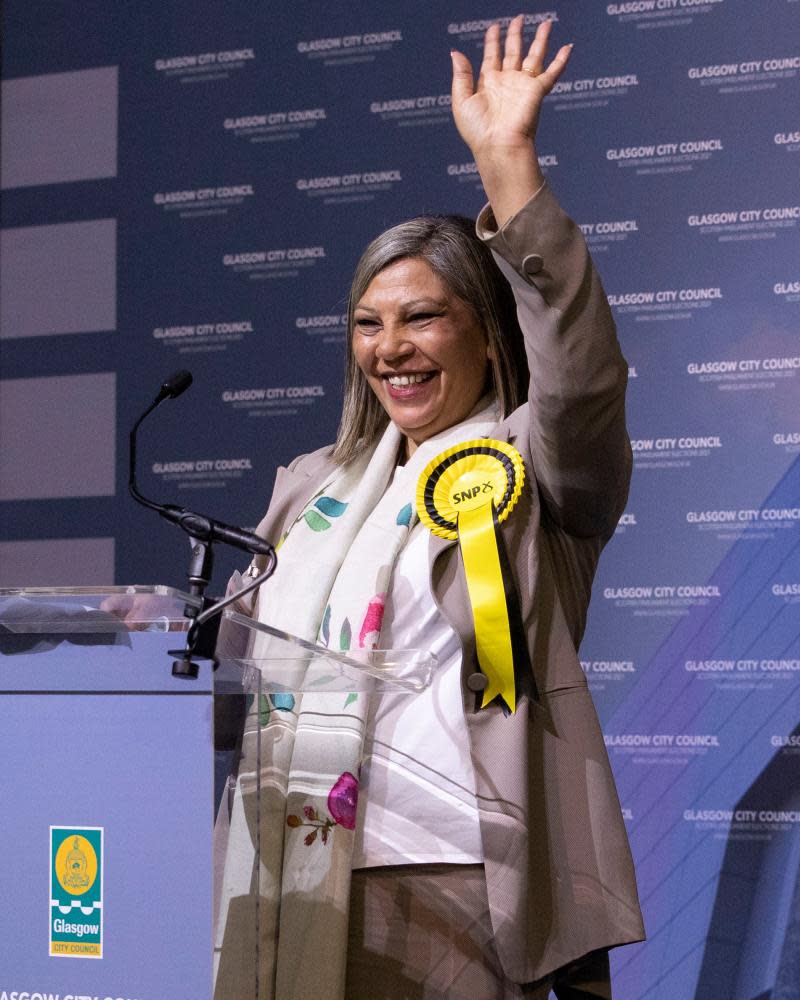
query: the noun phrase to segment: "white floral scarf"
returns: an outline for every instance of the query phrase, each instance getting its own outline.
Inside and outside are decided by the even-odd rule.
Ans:
[[[260,996],[283,1000],[336,1000],[344,994],[350,876],[367,696],[362,692],[313,694],[306,680],[304,695],[279,694],[262,698],[260,731],[249,736],[257,740],[261,759]],[[405,466],[396,466],[402,439],[397,426],[390,424],[372,451],[337,472],[307,503],[281,543],[277,571],[260,590],[257,617],[265,623],[336,651],[370,650],[378,647],[386,598],[397,556],[417,519],[414,503],[417,479],[430,460],[445,449],[466,440],[488,434],[498,421],[495,405],[484,403],[470,418],[421,444]],[[240,869],[253,834],[244,802],[235,804],[222,902],[226,911],[247,888],[250,877]],[[230,963],[225,962],[217,982],[217,998],[229,996]],[[260,635],[251,656],[269,659],[270,637]],[[245,748],[245,757],[254,755],[253,743]],[[240,778],[256,762],[240,767]]]

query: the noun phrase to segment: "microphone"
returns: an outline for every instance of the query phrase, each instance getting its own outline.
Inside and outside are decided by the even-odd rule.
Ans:
[[[193,538],[203,542],[219,541],[252,554],[274,556],[274,547],[254,533],[172,504],[162,504],[149,499],[138,490],[135,477],[136,465],[136,435],[139,427],[144,420],[163,400],[176,398],[188,389],[193,380],[191,373],[180,369],[165,379],[155,399],[135,422],[129,436],[129,490],[134,500],[146,507],[156,511],[167,520],[177,524]]]
[[[158,402],[168,397],[174,399],[181,395],[184,391],[190,387],[193,381],[192,374],[186,370],[179,370],[171,375],[163,382],[157,398]]]
[[[219,541],[253,554],[271,555],[274,549],[267,541],[244,529],[225,523],[171,504],[159,505],[159,512],[165,519],[177,524],[192,537],[204,541]]]

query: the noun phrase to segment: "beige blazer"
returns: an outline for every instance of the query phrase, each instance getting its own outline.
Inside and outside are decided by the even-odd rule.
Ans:
[[[580,232],[546,186],[498,232],[488,208],[478,218],[478,234],[488,242],[515,295],[531,373],[529,401],[496,427],[491,436],[511,442],[522,454],[528,479],[520,501],[501,528],[515,578],[536,690],[521,697],[515,714],[507,717],[494,705],[478,711],[474,633],[458,544],[430,535],[429,552],[432,593],[463,645],[463,702],[475,773],[489,901],[497,949],[506,974],[518,983],[534,981],[594,950],[640,940],[644,935],[629,847],[604,742],[578,655],[597,560],[624,507],[632,462],[623,409],[628,367],[620,352],[610,310]],[[275,543],[334,471],[328,447],[279,469],[269,509],[257,532]]]

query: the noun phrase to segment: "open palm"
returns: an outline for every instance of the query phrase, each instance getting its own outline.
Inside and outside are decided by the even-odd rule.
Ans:
[[[471,64],[461,52],[452,52],[453,68],[452,105],[456,126],[463,139],[476,155],[488,147],[496,151],[528,146],[535,136],[542,102],[562,73],[568,62],[571,46],[563,46],[545,69],[544,62],[552,22],[540,22],[531,46],[523,57],[522,32],[524,17],[520,15],[512,20],[507,31],[504,51],[501,56],[500,27],[492,25],[485,35],[483,59],[476,87]]]

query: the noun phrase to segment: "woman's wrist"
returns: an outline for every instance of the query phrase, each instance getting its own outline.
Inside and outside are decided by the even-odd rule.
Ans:
[[[544,179],[533,144],[529,144],[524,148],[509,150],[488,149],[474,154],[477,168],[497,224],[501,227],[526,204],[544,184]]]

